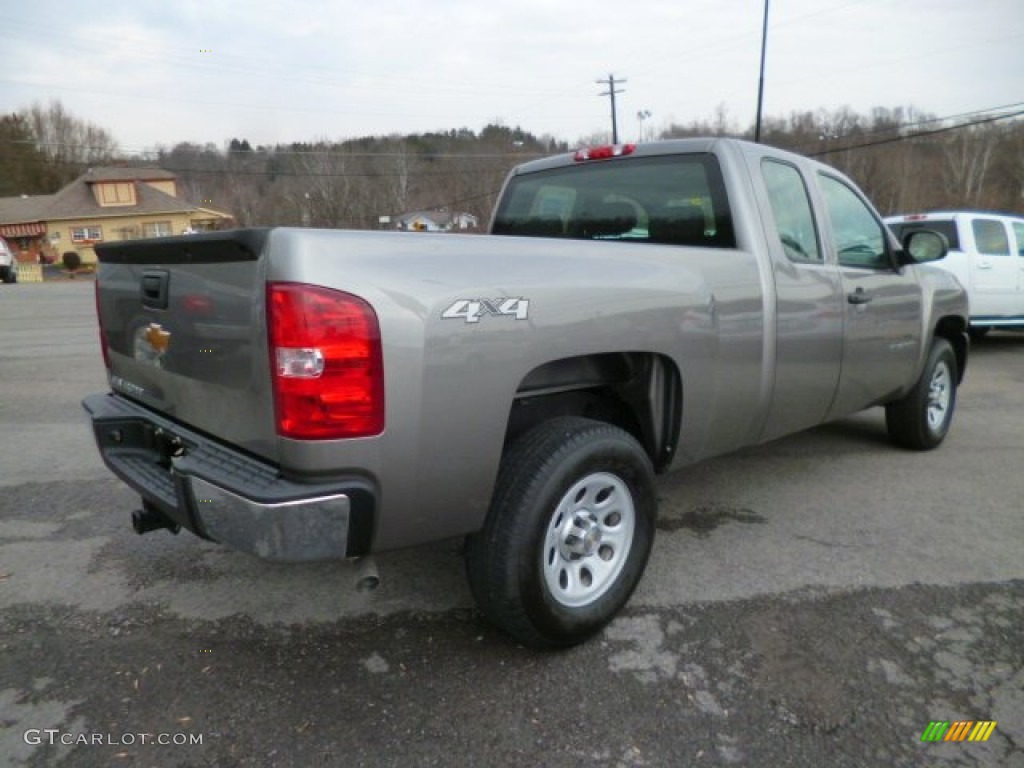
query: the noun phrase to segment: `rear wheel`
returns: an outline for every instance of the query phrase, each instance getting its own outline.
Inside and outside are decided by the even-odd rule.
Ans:
[[[483,530],[467,541],[467,573],[472,591],[482,611],[495,624],[518,641],[537,647],[562,647],[577,644],[599,631],[626,603],[641,578],[653,541],[656,500],[651,463],[634,437],[612,425],[579,418],[562,418],[537,426],[510,447],[503,460],[492,504]]]
[[[944,439],[949,429],[955,408],[958,373],[956,357],[948,341],[940,338],[934,341],[925,367],[919,380],[912,390],[902,399],[886,406],[886,418],[889,437],[898,444],[916,450],[927,450],[937,447]]]

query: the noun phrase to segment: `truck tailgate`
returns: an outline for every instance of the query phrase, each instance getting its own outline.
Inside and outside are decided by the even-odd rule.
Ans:
[[[276,461],[277,449],[265,313],[264,252],[270,230],[253,229],[97,245],[98,262],[97,307],[109,361],[110,381],[112,389],[182,424],[235,445],[252,454]]]

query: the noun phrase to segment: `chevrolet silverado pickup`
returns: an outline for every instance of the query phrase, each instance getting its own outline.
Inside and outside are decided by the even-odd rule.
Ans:
[[[594,634],[624,606],[642,576],[656,531],[655,474],[883,405],[887,429],[895,443],[918,451],[939,446],[949,429],[968,354],[966,298],[954,276],[927,264],[946,255],[942,234],[921,230],[898,242],[853,182],[832,168],[780,150],[731,139],[696,139],[594,148],[526,163],[510,172],[486,237],[270,228],[100,244],[96,298],[101,346],[112,390],[83,400],[106,466],[143,497],[132,519],[136,530],[180,529],[265,558],[291,561],[352,558],[443,539],[465,536],[467,580],[484,615],[517,640],[537,647],[570,646]]]

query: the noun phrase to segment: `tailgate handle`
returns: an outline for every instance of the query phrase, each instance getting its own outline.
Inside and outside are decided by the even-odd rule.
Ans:
[[[167,309],[169,292],[169,272],[165,270],[147,270],[143,272],[140,285],[141,300],[144,307],[152,309]]]

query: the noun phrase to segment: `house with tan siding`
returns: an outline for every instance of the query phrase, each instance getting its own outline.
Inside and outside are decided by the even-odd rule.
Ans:
[[[36,263],[41,255],[57,261],[68,251],[76,251],[84,264],[96,262],[93,245],[99,242],[174,235],[230,227],[234,221],[230,214],[210,208],[194,205],[178,197],[177,180],[173,173],[156,168],[107,167],[91,169],[53,195],[27,196],[0,199],[0,236],[4,237],[21,262]]]

